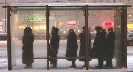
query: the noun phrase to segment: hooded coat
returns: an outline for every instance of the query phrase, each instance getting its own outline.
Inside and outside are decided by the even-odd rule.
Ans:
[[[24,36],[22,38],[22,45],[23,43],[22,50],[23,50],[22,55],[22,63],[24,64],[28,64],[29,63],[30,64],[34,62],[34,58],[33,60],[34,56],[33,53],[33,49],[34,35],[32,33],[32,29],[30,27],[26,27],[24,30]]]
[[[104,29],[99,29],[101,30],[97,30],[96,36],[94,41],[94,45],[97,49],[98,53],[98,56],[103,57],[105,56],[105,52],[107,47],[106,42],[106,30]]]
[[[68,57],[77,57],[77,52],[78,46],[77,41],[77,37],[73,29],[71,29],[70,28],[69,33],[67,37],[67,41],[66,54],[65,56]],[[77,59],[75,59],[66,59],[69,61],[73,61]]]
[[[57,57],[59,46],[60,37],[59,37],[58,33],[59,29],[55,27],[53,27],[51,33],[50,46],[50,57],[55,57],[53,58]],[[55,58],[54,60],[56,60]]]
[[[86,56],[86,43],[85,32],[84,25],[82,29],[83,29],[83,33],[82,31],[79,35],[80,41],[80,45],[79,56]],[[79,61],[85,61],[85,59],[79,59]]]
[[[115,35],[116,34],[112,31],[110,31],[107,35],[107,46],[108,46],[106,51],[107,57],[107,58],[112,59],[113,59],[114,47]]]

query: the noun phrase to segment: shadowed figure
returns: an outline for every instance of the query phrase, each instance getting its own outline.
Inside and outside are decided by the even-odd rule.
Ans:
[[[112,62],[114,51],[114,45],[115,37],[115,33],[113,32],[113,28],[111,27],[109,28],[108,28],[107,41],[107,46],[108,46],[106,50],[106,63],[105,67],[112,67]]]
[[[97,68],[103,68],[103,60],[105,57],[105,55],[106,45],[107,47],[106,42],[106,30],[104,29],[100,26],[96,26],[95,29],[97,33],[96,32],[96,36],[94,40],[94,45],[97,49],[98,55],[98,66],[95,67]]]
[[[24,30],[24,36],[22,38],[22,45],[23,43],[22,50],[23,50],[22,55],[22,62],[24,65],[25,63],[27,67],[33,66],[32,65],[32,64],[34,61],[33,49],[34,35],[32,33],[32,29],[30,27],[26,27]]]
[[[65,56],[68,57],[77,57],[77,52],[78,46],[77,41],[77,37],[73,29],[70,29],[67,37],[67,41],[66,54]],[[77,60],[75,59],[67,59],[68,61],[72,61],[72,65],[69,67],[75,68],[76,66],[75,61]]]
[[[60,38],[58,34],[59,29],[53,26],[51,32],[50,46],[50,57],[55,58],[56,58],[58,53],[59,45]],[[50,59],[50,63],[53,64],[53,67],[57,67],[57,59]]]
[[[79,56],[86,56],[86,44],[85,31],[85,26],[82,27],[83,31],[79,34],[80,41],[80,45]],[[85,61],[85,59],[79,59],[79,61]]]

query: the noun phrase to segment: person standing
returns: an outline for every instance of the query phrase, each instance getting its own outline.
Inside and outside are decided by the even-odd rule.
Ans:
[[[50,46],[50,57],[55,58],[56,58],[58,53],[59,45],[60,38],[58,34],[59,29],[58,28],[53,26],[51,32]],[[57,59],[50,59],[50,63],[53,64],[53,67],[57,67]]]
[[[33,62],[34,62],[33,48],[34,36],[32,33],[32,29],[30,27],[26,27],[24,30],[24,36],[22,38],[22,45],[23,43],[22,50],[23,50],[22,55],[22,62],[24,65],[25,63],[27,67],[31,67]]]
[[[70,29],[67,37],[67,41],[66,54],[65,56],[68,57],[77,57],[77,52],[78,46],[77,41],[77,37],[73,29]],[[75,59],[67,59],[68,61],[72,61],[72,65],[69,67],[74,68],[76,67],[75,61],[77,60]]]
[[[93,43],[96,48],[97,48],[98,52],[98,66],[95,67],[98,68],[103,68],[103,60],[105,55],[106,41],[106,30],[104,29],[100,26],[96,26],[95,28],[96,32],[96,36],[94,40],[94,43]]]
[[[107,48],[106,53],[107,51],[106,56],[106,63],[105,67],[112,67],[112,62],[114,50],[114,45],[115,37],[115,33],[113,32],[113,28],[111,27],[109,28],[108,28],[107,41]]]
[[[79,34],[80,44],[79,56],[86,56],[86,45],[85,47],[86,43],[85,32],[85,26],[83,26],[82,29],[83,31]],[[85,61],[85,59],[79,59],[79,61]]]

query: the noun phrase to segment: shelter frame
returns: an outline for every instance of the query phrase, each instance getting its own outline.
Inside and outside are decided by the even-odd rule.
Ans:
[[[7,8],[7,48],[8,52],[7,50],[8,56],[8,70],[12,70],[11,57],[12,53],[11,55],[11,38],[10,23],[10,18],[11,14],[10,13],[11,9],[18,8],[19,10],[19,7],[23,9],[23,7],[40,8],[46,7],[46,28],[47,32],[46,32],[47,48],[47,70],[49,70],[49,59],[53,59],[49,57],[49,46],[50,48],[49,43],[49,14],[50,16],[49,12],[52,7],[59,7],[59,9],[63,9],[63,7],[68,7],[68,9],[71,7],[83,7],[84,12],[85,10],[84,16],[85,14],[85,27],[86,33],[85,31],[86,35],[86,56],[82,58],[85,58],[86,59],[85,64],[86,70],[88,70],[88,66],[89,62],[88,63],[89,57],[89,49],[87,48],[90,48],[90,35],[89,31],[90,32],[88,28],[88,22],[89,24],[88,20],[89,12],[88,10],[90,9],[91,10],[100,10],[98,9],[103,10],[113,9],[117,11],[119,10],[116,8],[121,7],[122,7],[121,18],[121,35],[122,39],[121,37],[122,41],[121,39],[122,48],[123,56],[122,63],[123,61],[122,67],[123,65],[126,69],[127,67],[127,46],[126,44],[127,38],[126,34],[127,36],[127,7],[131,7],[131,5],[113,4],[115,5],[107,4],[102,4],[102,3],[99,5],[95,3],[69,3],[70,4],[65,3],[61,4],[62,3],[50,3],[52,4],[43,3],[39,4],[39,5],[35,3],[35,4],[30,5],[26,4],[22,4],[10,5],[4,6],[2,7]],[[63,59],[59,58],[57,57],[57,59]],[[67,59],[65,58],[67,57],[62,58],[64,59]],[[78,56],[77,59],[79,58]]]

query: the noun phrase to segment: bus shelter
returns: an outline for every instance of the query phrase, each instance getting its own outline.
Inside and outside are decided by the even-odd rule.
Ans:
[[[98,57],[91,57],[90,54],[90,49],[92,48],[95,38],[96,34],[95,29],[96,26],[100,26],[106,30],[106,32],[110,26],[114,29],[115,35],[114,52],[112,62],[113,63],[112,68],[118,68],[127,67],[127,47],[126,43],[127,29],[127,7],[131,7],[130,5],[126,5],[122,3],[13,3],[9,5],[6,6],[7,10],[7,38],[8,60],[8,70],[17,69],[21,69],[26,68],[23,60],[24,46],[25,42],[23,42],[24,35],[27,33],[31,33],[33,36],[29,37],[31,43],[32,51],[32,56],[31,54],[32,62],[32,68],[45,68],[48,70],[53,68],[52,62],[49,61],[53,60],[57,60],[55,68],[60,69],[61,68],[66,69],[73,64],[73,60],[75,60],[75,67],[73,68],[86,68],[86,70],[93,68],[98,65],[97,58]],[[54,44],[58,44],[57,47],[58,48],[55,57],[51,57],[51,51],[52,35],[54,30],[52,29],[56,28],[59,38],[60,39],[54,40],[53,39]],[[83,56],[78,53],[84,48],[80,47],[81,42],[79,36],[85,29],[84,44],[85,50],[83,50],[84,55]],[[72,50],[72,49],[68,50],[69,43],[68,40],[70,32],[74,32],[75,36],[75,37],[71,39],[72,43],[69,45],[72,45],[76,48]],[[68,52],[73,53],[69,56],[66,55],[70,53]],[[103,61],[104,65],[106,64],[105,60]],[[73,42],[74,39],[76,39],[77,40]],[[28,56],[29,54],[30,53],[25,54]]]

